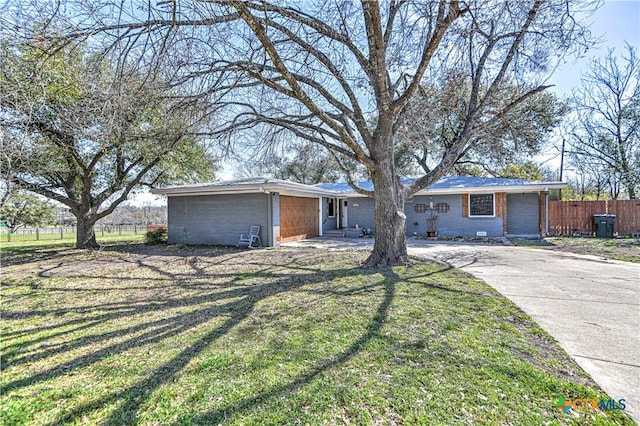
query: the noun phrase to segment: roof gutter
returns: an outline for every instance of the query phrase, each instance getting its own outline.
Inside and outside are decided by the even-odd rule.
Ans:
[[[235,194],[262,193],[268,193],[275,192],[286,195],[293,195],[302,196],[304,195],[317,197],[320,196],[330,196],[334,197],[338,194],[334,191],[293,184],[269,184],[254,183],[250,184],[230,185],[193,186],[161,188],[151,190],[152,194],[171,196],[193,196],[212,195]]]
[[[367,196],[351,191],[337,191],[301,184],[285,182],[271,183],[261,183],[218,185],[188,186],[161,188],[151,190],[152,194],[171,196],[188,196],[234,194],[261,193],[277,192],[283,195],[320,197],[318,196],[359,198]],[[530,193],[566,188],[568,184],[561,182],[544,182],[539,184],[472,187],[452,187],[448,188],[424,189],[417,192],[414,196],[427,195],[445,195],[469,193],[493,193],[497,192],[518,193]]]
[[[435,195],[471,193],[486,193],[497,192],[518,193],[522,193],[546,191],[550,189],[559,189],[566,188],[568,184],[559,182],[559,183],[549,182],[551,183],[546,183],[526,185],[516,185],[473,187],[459,187],[449,188],[425,189],[418,191],[415,195]]]

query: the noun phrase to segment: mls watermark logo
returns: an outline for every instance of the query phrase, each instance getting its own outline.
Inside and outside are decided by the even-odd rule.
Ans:
[[[563,397],[559,397],[553,407],[558,410],[566,414],[572,411],[596,411],[600,410],[602,411],[625,410],[626,406],[625,404],[626,399],[622,398],[618,400],[608,399],[588,399],[584,398],[568,400]]]

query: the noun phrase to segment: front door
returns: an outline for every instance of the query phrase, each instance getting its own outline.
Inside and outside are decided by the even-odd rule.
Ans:
[[[338,199],[338,213],[339,217],[338,226],[340,228],[347,228],[348,226],[348,203],[346,199]]]

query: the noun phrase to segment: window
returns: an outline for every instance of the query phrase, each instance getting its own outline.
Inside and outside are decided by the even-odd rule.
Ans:
[[[335,215],[335,209],[334,200],[333,198],[329,198],[328,200],[327,198],[327,216],[330,217],[334,217]]]
[[[494,217],[494,194],[469,194],[469,216],[471,217],[475,216]]]

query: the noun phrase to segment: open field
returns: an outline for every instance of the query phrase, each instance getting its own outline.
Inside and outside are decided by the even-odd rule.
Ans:
[[[0,248],[6,244],[10,245],[14,243],[30,244],[64,242],[75,242],[76,236],[75,228],[66,228],[61,232],[56,228],[50,228],[46,229],[19,229],[15,234],[9,234],[6,229],[0,232]],[[129,241],[142,241],[146,232],[145,227],[138,227],[134,230],[132,226],[130,229],[125,229],[111,228],[109,233],[100,229],[96,229],[96,239],[100,242]]]
[[[2,390],[0,413],[7,424],[434,424],[634,424],[620,411],[563,413],[552,407],[559,398],[606,398],[600,390],[556,344],[520,310],[483,282],[444,264],[416,260],[415,267],[378,270],[357,268],[367,254],[360,251],[332,252],[295,248],[252,251],[207,247],[149,246],[132,244],[107,246],[101,251],[91,252],[64,247],[37,249],[28,256],[19,250],[4,247],[2,273]]]
[[[617,260],[640,263],[640,239],[636,238],[602,238],[580,237],[551,237],[543,239],[531,240],[517,238],[512,240],[517,246],[533,246],[541,248],[571,252],[579,254],[587,254]]]
[[[75,234],[72,234],[72,238],[67,238],[60,240],[20,241],[4,242],[0,242],[0,256],[4,257],[8,256],[13,261],[20,257],[25,257],[36,256],[50,249],[55,250],[63,248],[72,248],[75,246],[76,238]],[[144,239],[144,234],[133,234],[117,235],[118,234],[103,237],[97,236],[97,243],[107,245],[129,243],[141,243]]]

